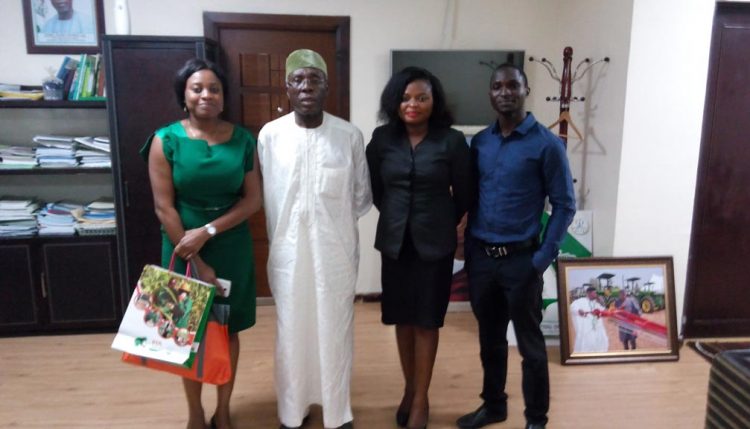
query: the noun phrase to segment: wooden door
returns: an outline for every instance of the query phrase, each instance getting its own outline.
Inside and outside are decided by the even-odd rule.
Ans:
[[[285,60],[289,53],[300,48],[314,49],[326,60],[328,70],[329,92],[325,108],[327,112],[349,120],[349,17],[341,17],[241,14],[217,13],[205,12],[204,17],[205,36],[217,41],[220,47],[222,65],[226,69],[229,85],[225,108],[228,120],[242,124],[251,130],[255,136],[265,123],[289,113],[289,105],[285,88]],[[268,242],[264,215],[261,211],[249,219],[255,254],[256,278],[259,297],[270,297],[266,268],[268,256]]]
[[[746,286],[750,278],[750,190],[750,122],[747,117],[750,110],[750,62],[747,57],[750,40],[750,4],[732,4],[718,2],[714,19],[707,89],[688,265],[682,334],[686,338],[698,338],[750,336],[750,312],[746,309],[750,298],[750,289]]]

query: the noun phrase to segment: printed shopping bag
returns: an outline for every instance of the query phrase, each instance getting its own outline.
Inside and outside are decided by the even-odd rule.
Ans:
[[[180,366],[191,368],[193,360],[203,336],[215,293],[215,286],[189,277],[190,266],[187,270],[188,277],[154,265],[147,265],[143,271],[125,313],[117,334],[112,344],[112,348],[131,354]]]
[[[229,352],[228,333],[229,306],[225,304],[213,304],[211,310],[203,339],[200,343],[191,368],[176,365],[123,352],[122,361],[149,368],[174,374],[201,382],[221,385],[229,381],[231,377],[231,365]]]

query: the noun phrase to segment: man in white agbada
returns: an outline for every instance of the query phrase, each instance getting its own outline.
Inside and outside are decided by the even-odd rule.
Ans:
[[[576,334],[573,353],[599,352],[604,352],[608,351],[609,343],[603,320],[598,314],[599,311],[604,311],[605,307],[599,302],[596,288],[590,286],[586,290],[586,296],[577,299],[571,303],[570,308],[571,315]]]
[[[353,347],[353,300],[359,260],[358,219],[370,209],[372,200],[362,134],[354,125],[322,111],[328,88],[326,65],[321,56],[313,51],[304,49],[291,53],[286,61],[286,88],[293,112],[266,124],[259,133],[258,154],[263,178],[264,202],[269,242],[268,278],[277,309],[277,334],[275,370],[279,417],[283,428],[301,427],[311,404],[322,404],[323,420],[325,428],[351,428],[353,419],[350,402],[350,387]]]

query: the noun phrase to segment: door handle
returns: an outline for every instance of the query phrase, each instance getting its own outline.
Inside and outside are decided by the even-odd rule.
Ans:
[[[128,183],[127,181],[123,181],[123,191],[124,197],[125,207],[129,207],[129,194]]]
[[[47,297],[47,291],[45,279],[45,273],[43,272],[41,272],[41,277],[40,275],[41,283],[41,288],[42,296],[45,300]]]

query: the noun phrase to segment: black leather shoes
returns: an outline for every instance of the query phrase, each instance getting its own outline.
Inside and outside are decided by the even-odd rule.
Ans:
[[[354,427],[352,422],[350,421],[338,427],[337,429],[353,429]]]
[[[482,404],[477,410],[461,417],[456,422],[457,426],[462,429],[477,429],[493,423],[501,422],[507,420],[507,412],[494,412],[487,407],[486,404]]]
[[[525,427],[525,429],[545,429],[546,424],[536,423],[527,423]]]

